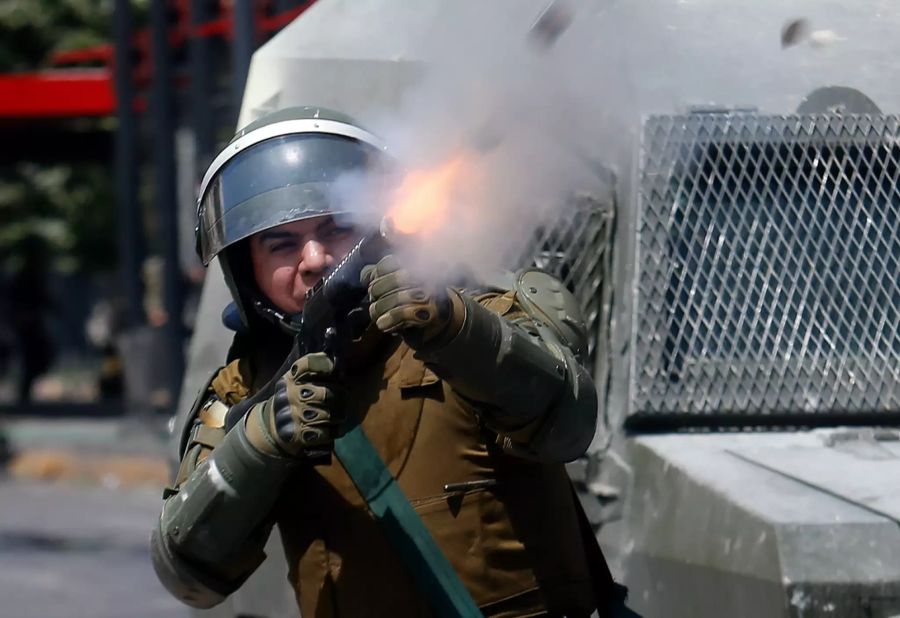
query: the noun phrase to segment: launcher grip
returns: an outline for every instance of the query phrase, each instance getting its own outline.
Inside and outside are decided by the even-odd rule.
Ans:
[[[362,271],[365,266],[376,263],[390,252],[390,244],[384,231],[380,230],[364,236],[338,264],[308,293],[304,307],[300,336],[307,353],[326,350],[331,345],[336,332],[339,338],[349,335],[348,331],[361,325],[351,323],[351,314],[362,307],[367,294],[367,288],[360,280]]]

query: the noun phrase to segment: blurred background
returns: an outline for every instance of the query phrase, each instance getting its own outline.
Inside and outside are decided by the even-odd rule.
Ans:
[[[251,55],[255,49],[312,4],[289,0],[178,0],[170,2],[95,0],[4,1],[0,13],[0,124],[6,147],[0,161],[0,282],[3,300],[0,333],[0,404],[5,413],[117,414],[128,399],[159,411],[170,406],[183,370],[182,349],[193,322],[197,293],[205,273],[195,255],[193,235],[196,187],[211,158],[233,133]],[[151,356],[168,360],[139,367],[137,359]]]
[[[164,440],[184,368],[184,350],[192,329],[204,272],[194,252],[195,193],[205,168],[233,133],[252,52],[313,3],[292,0],[7,0],[0,4],[0,284],[0,454],[6,471],[0,482],[0,616],[187,616],[187,610],[168,596],[153,576],[145,541],[160,505],[160,489],[169,481]]]

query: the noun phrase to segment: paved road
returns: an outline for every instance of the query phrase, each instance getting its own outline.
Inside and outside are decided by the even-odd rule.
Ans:
[[[159,491],[143,489],[106,489],[102,487],[32,483],[0,479],[0,618],[188,618],[189,610],[170,597],[157,581],[150,563],[148,544],[149,531],[160,507]]]

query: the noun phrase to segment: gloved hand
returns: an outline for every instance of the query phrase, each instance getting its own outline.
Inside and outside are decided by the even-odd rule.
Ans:
[[[323,353],[312,353],[304,356],[297,360],[278,382],[273,395],[263,403],[257,405],[248,418],[247,430],[251,443],[262,451],[273,455],[292,456],[319,454],[330,449],[335,438],[340,436],[344,419],[342,411],[339,385],[333,381],[334,364],[331,358]]]
[[[371,303],[369,309],[370,315],[378,329],[386,333],[399,333],[412,345],[426,343],[449,331],[458,332],[464,318],[464,308],[461,300],[455,291],[445,288],[430,290],[421,282],[417,281],[395,256],[389,254],[376,264],[364,268],[361,274],[361,282],[367,286]]]

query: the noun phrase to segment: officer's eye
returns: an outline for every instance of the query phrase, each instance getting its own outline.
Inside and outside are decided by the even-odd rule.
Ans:
[[[340,238],[347,236],[353,232],[354,228],[349,226],[333,226],[323,231],[323,237],[331,239]]]
[[[284,252],[292,250],[296,248],[296,242],[292,240],[279,241],[281,242],[274,243],[269,246],[269,251],[272,253],[277,253]]]

